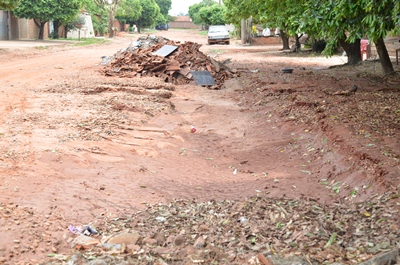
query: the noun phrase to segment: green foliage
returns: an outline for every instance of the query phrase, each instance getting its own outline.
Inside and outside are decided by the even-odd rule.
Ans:
[[[156,20],[155,24],[158,25],[164,25],[168,22],[166,18],[160,13],[159,13],[156,19]]]
[[[200,9],[204,7],[208,7],[213,5],[217,5],[217,3],[215,1],[211,0],[203,0],[203,1],[197,4],[191,5],[189,8],[189,15],[193,22],[193,23],[198,25],[203,24],[208,24],[204,22],[200,15]]]
[[[104,38],[81,38],[79,42],[73,45],[75,46],[79,46],[94,45],[98,45],[109,42],[109,40],[105,40]],[[69,38],[68,40],[70,40]]]
[[[127,23],[131,25],[135,23],[140,17],[142,13],[142,7],[140,1],[141,0],[124,0],[121,4],[116,16],[117,19],[122,22]]]
[[[324,53],[328,56],[332,55],[336,50],[339,42],[343,46],[350,44],[358,45],[357,42],[362,38],[366,37],[372,40],[375,44],[380,43],[377,47],[378,53],[383,52],[380,55],[383,68],[388,71],[390,67],[385,69],[384,62],[391,64],[385,46],[380,50],[380,46],[384,46],[383,39],[389,32],[400,33],[400,5],[399,0],[312,0],[283,0],[279,1],[273,0],[224,0],[227,10],[226,15],[228,22],[238,25],[240,20],[252,17],[256,23],[266,23],[270,26],[275,27],[279,27],[284,33],[293,36],[299,33],[305,32],[310,36],[317,40],[326,40],[326,46]]]
[[[202,7],[199,11],[199,15],[204,24],[209,25],[223,25],[225,24],[225,20],[226,6],[213,5],[212,6]]]
[[[168,13],[171,8],[172,2],[171,0],[155,0],[160,9],[160,13],[166,18],[168,17]]]
[[[135,24],[137,25],[139,29],[143,27],[152,27],[155,25],[159,12],[160,14],[160,9],[158,5],[156,4],[155,0],[140,0],[140,2],[142,9],[141,15],[139,19],[137,20]]]
[[[223,0],[227,8],[226,16],[227,22],[236,25],[240,25],[240,20],[252,17],[253,23],[258,24],[265,24],[271,27],[279,27],[283,33],[291,36],[301,32],[300,27],[300,22],[303,16],[305,0],[284,0],[280,1],[270,0]]]
[[[106,10],[101,8],[92,1],[88,1],[85,6],[85,8],[92,18],[92,22],[95,35],[102,35],[105,33],[108,26],[108,14]]]
[[[376,1],[371,1],[361,0],[361,5],[365,11],[365,15],[362,21],[362,26],[365,28],[366,34],[372,41],[376,42],[380,38],[385,38],[389,31],[395,30],[399,31],[400,29],[396,29],[396,23],[399,23],[400,10],[399,9],[399,1],[394,0]]]
[[[18,5],[19,4],[19,0],[0,0],[0,10],[11,10],[15,9]]]
[[[168,15],[167,17],[167,21],[175,21],[175,17],[174,16]]]
[[[73,19],[79,11],[82,6],[83,2],[80,0],[50,0],[46,1],[36,0],[21,0],[19,5],[14,11],[14,13],[17,17],[29,19],[37,19],[42,22],[46,22],[50,20],[56,20],[67,21]]]
[[[41,0],[21,0],[18,6],[14,11],[14,15],[21,18],[31,19],[35,19],[40,22],[35,21],[36,25],[40,28],[39,39],[43,39],[43,35],[44,27],[45,23],[51,20],[58,20],[63,22],[67,22],[72,20],[78,13],[84,2],[81,0],[49,0],[45,1]]]

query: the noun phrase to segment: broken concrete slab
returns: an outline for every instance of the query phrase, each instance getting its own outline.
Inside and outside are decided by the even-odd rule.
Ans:
[[[209,71],[192,71],[193,78],[194,78],[197,85],[216,85],[216,83],[213,77],[210,73]]]
[[[165,45],[159,49],[155,52],[155,55],[157,55],[161,56],[166,57],[175,51],[178,47],[173,45]]]

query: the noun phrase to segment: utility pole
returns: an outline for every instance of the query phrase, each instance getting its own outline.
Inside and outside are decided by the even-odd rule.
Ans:
[[[221,0],[219,0],[219,6],[221,6]]]

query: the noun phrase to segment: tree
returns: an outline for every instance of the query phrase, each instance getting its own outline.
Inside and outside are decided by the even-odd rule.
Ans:
[[[204,22],[200,15],[200,9],[204,7],[212,6],[213,5],[217,5],[217,3],[215,1],[211,0],[203,0],[202,2],[189,6],[189,15],[192,20],[194,24],[201,25],[208,24]]]
[[[19,0],[0,0],[0,10],[11,10],[15,9],[18,5],[19,4]]]
[[[47,22],[51,20],[59,20],[66,21],[74,18],[79,11],[82,6],[83,2],[80,0],[49,0],[45,1],[39,0],[21,0],[18,6],[14,11],[14,15],[21,18],[32,19],[34,20],[34,22],[39,29],[39,34],[38,38],[43,40],[44,36],[44,27]]]
[[[214,5],[210,6],[202,7],[199,11],[199,15],[204,24],[209,25],[224,25],[225,23],[225,19],[226,7],[224,6],[217,5]]]
[[[169,21],[160,13],[159,13],[156,19],[155,24],[158,25],[164,25]]]
[[[301,31],[299,22],[303,16],[304,6],[304,0],[283,0],[279,1],[271,0],[223,0],[228,10],[227,17],[231,22],[235,20],[237,24],[239,19],[247,19],[252,17],[252,20],[262,23],[266,23],[270,26],[280,28],[280,36],[283,42],[283,49],[289,49],[289,36],[294,36]]]
[[[228,10],[227,16],[230,21],[236,21],[240,19],[252,17],[260,21],[264,21],[281,29],[281,35],[283,42],[283,48],[289,48],[288,41],[288,36],[297,36],[298,33],[305,32],[309,33],[317,39],[324,39],[327,43],[324,53],[328,56],[333,55],[339,43],[345,49],[348,55],[348,63],[353,64],[357,63],[361,60],[360,49],[360,40],[364,37],[370,38],[375,44],[378,52],[383,70],[385,74],[393,72],[393,66],[388,55],[385,44],[383,40],[389,32],[395,30],[400,31],[399,25],[400,23],[400,7],[399,0],[384,0],[380,1],[376,0],[302,0],[298,1],[292,0],[284,0],[280,1],[270,0],[223,0]]]
[[[94,3],[99,7],[104,10],[108,12],[108,29],[109,37],[112,38],[114,37],[114,20],[117,13],[118,7],[122,0],[94,0]]]
[[[172,4],[172,1],[170,0],[155,0],[155,1],[159,7],[160,8],[160,12],[164,17],[166,20],[168,17],[168,13],[171,8]]]
[[[140,0],[140,2],[142,9],[141,15],[137,21],[136,20],[135,24],[137,27],[139,34],[142,27],[151,27],[155,25],[159,12],[160,14],[160,9],[159,7],[154,0]]]
[[[303,29],[308,31],[307,33],[317,39],[322,39],[326,40],[326,46],[323,52],[326,56],[331,56],[336,53],[339,44],[346,52],[348,60],[347,64],[354,65],[361,61],[360,45],[360,41],[364,34],[361,22],[363,17],[364,11],[356,3],[351,5],[349,0],[348,2],[340,0],[336,2],[324,0],[309,0],[305,7]]]
[[[131,26],[139,19],[142,13],[142,7],[140,3],[140,0],[124,0],[121,4],[120,9],[118,10],[116,18],[120,21],[126,23],[127,23]]]
[[[373,1],[369,0],[354,1],[342,0],[338,0],[334,2],[326,0],[308,0],[308,8],[304,14],[308,19],[308,29],[314,33],[318,32],[318,36],[324,37],[327,41],[327,48],[323,51],[328,56],[334,53],[338,42],[343,47],[348,56],[348,64],[355,64],[361,61],[360,48],[360,39],[364,37],[369,38],[375,43],[383,71],[386,74],[393,72],[393,66],[390,60],[385,44],[383,40],[389,32],[395,29],[396,25],[396,15],[399,11],[395,12],[398,0]]]
[[[93,28],[96,35],[104,35],[104,34],[108,28],[108,14],[107,10],[101,8],[91,0],[88,0],[85,5],[85,8],[87,11],[92,17]]]
[[[361,3],[365,12],[365,15],[362,21],[362,25],[364,26],[367,36],[375,43],[376,47],[380,60],[383,71],[386,74],[393,73],[394,69],[385,45],[384,39],[391,30],[396,30],[396,23],[399,23],[400,10],[399,1],[397,0],[374,1],[370,1],[362,0]],[[400,30],[397,27],[397,34]]]

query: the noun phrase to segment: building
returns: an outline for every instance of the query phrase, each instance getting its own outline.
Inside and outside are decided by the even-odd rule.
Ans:
[[[169,28],[186,29],[202,29],[202,27],[201,25],[197,25],[192,22],[189,16],[176,16],[172,18],[174,18],[174,21],[169,22]]]

